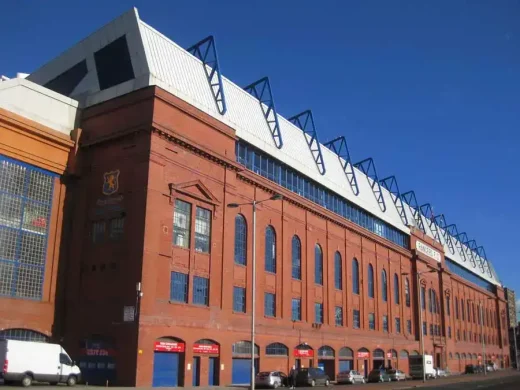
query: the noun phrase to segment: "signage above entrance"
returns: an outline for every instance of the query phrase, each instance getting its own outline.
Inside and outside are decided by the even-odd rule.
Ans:
[[[205,354],[219,354],[219,345],[215,344],[201,344],[195,343],[193,347],[193,351],[194,353]]]
[[[357,352],[357,358],[368,358],[370,357],[370,353],[368,352]]]
[[[294,357],[313,357],[314,355],[314,350],[310,349],[294,349]]]
[[[172,342],[160,341],[156,341],[154,344],[154,351],[161,352],[184,352],[185,350],[185,344],[181,342]]]
[[[416,243],[416,251],[421,253],[433,259],[438,262],[441,262],[441,253],[427,245],[422,242],[417,240]]]

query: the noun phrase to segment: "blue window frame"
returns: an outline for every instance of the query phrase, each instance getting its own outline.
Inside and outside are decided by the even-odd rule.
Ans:
[[[293,298],[292,301],[292,321],[301,321],[301,299],[299,298]]]
[[[370,298],[374,298],[374,274],[373,267],[370,263],[368,266],[368,297]]]
[[[360,311],[354,309],[353,312],[353,328],[355,329],[359,329],[360,327]]]
[[[234,260],[235,264],[246,265],[247,261],[247,227],[245,218],[241,214],[237,214],[235,218],[235,235],[234,256]]]
[[[383,331],[386,333],[388,333],[389,330],[388,325],[388,317],[387,315],[383,315]]]
[[[352,285],[353,293],[355,294],[359,294],[359,264],[356,258],[355,257],[352,261]]]
[[[193,279],[193,303],[196,304],[208,306],[209,304],[209,279],[207,278],[195,276]]]
[[[343,286],[342,280],[343,280],[342,276],[343,272],[342,265],[342,258],[340,253],[336,251],[334,260],[335,262],[335,288],[339,290],[342,290],[342,284]]]
[[[246,293],[245,288],[241,287],[234,286],[233,295],[233,309],[235,312],[244,313],[246,312]]]
[[[265,232],[265,271],[273,273],[276,273],[276,235],[273,226],[267,226]]]
[[[271,293],[265,293],[264,296],[264,310],[265,316],[270,317],[275,317],[276,315],[276,298],[275,294]]]
[[[396,304],[400,304],[400,299],[399,282],[398,275],[396,274],[394,274],[394,303]]]
[[[410,302],[410,289],[409,280],[407,276],[405,279],[405,296],[406,306],[409,307],[410,307],[411,303]]]
[[[319,244],[315,244],[315,283],[319,285],[323,285],[323,253],[321,248]]]
[[[409,236],[357,206],[344,198],[312,180],[254,147],[241,140],[236,143],[236,156],[237,162],[254,172],[313,202],[374,233],[404,248],[409,248]]]
[[[44,275],[47,253],[48,231],[51,216],[54,187],[54,182],[57,175],[0,155],[0,296],[8,296],[25,299],[38,300],[42,298]]]
[[[301,242],[298,236],[294,235],[292,239],[292,278],[297,280],[301,280]]]
[[[171,301],[186,303],[188,302],[188,275],[183,273],[177,272],[171,272],[170,298]]]
[[[274,342],[266,346],[266,355],[277,356],[288,356],[288,347],[281,343]]]
[[[342,307],[338,306],[336,306],[335,309],[335,325],[338,326],[343,326],[343,311]]]
[[[7,329],[0,331],[0,339],[24,341],[41,342],[45,343],[49,342],[49,337],[44,334],[31,330],[27,329],[17,328],[10,328],[12,329]]]
[[[468,281],[493,293],[497,292],[496,291],[496,286],[475,274],[458,264],[452,260],[446,257],[445,259],[445,263],[448,269],[455,274],[460,277]]]
[[[382,294],[382,298],[384,302],[387,302],[388,298],[388,289],[387,274],[385,270],[383,268],[381,275],[381,282]]]
[[[401,318],[397,317],[395,319],[395,332],[397,333],[401,333],[401,326],[400,319]]]
[[[428,308],[429,306],[429,312],[431,313],[433,312],[432,308],[433,310],[433,300],[434,302],[433,295],[431,287],[428,291],[429,293],[429,303]]]
[[[324,323],[323,322],[323,304],[321,303],[315,303],[315,323],[320,324]]]
[[[370,330],[375,330],[375,314],[373,313],[369,313],[368,317],[369,327]]]

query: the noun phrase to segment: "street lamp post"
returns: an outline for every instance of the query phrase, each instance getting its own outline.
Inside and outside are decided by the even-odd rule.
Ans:
[[[252,234],[253,238],[252,243],[252,290],[251,311],[252,311],[251,322],[251,390],[255,390],[255,331],[256,309],[256,212],[258,204],[271,200],[279,200],[283,199],[282,195],[276,194],[268,198],[263,200],[244,203],[231,203],[226,206],[230,208],[237,208],[243,205],[252,205],[252,214],[253,221]]]
[[[417,277],[417,288],[419,299],[418,312],[419,310],[419,331],[421,347],[422,362],[423,382],[424,384],[426,381],[425,364],[425,360],[424,341],[422,313],[423,301],[420,289],[420,276],[427,273],[433,273],[437,270],[430,270],[421,272],[417,271],[416,275]],[[402,275],[408,275],[408,273],[402,273]]]

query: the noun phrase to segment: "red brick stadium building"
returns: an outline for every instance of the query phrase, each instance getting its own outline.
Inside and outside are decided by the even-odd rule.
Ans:
[[[172,386],[248,384],[252,351],[260,370],[288,370],[293,365],[322,367],[332,377],[348,367],[364,372],[388,364],[407,372],[409,356],[421,353],[420,340],[423,335],[426,353],[433,355],[436,366],[462,371],[465,365],[482,361],[482,340],[489,360],[508,368],[505,293],[483,249],[452,225],[447,225],[443,215],[433,215],[428,204],[417,203],[414,192],[400,193],[394,177],[378,177],[372,160],[351,162],[344,138],[320,145],[310,111],[288,119],[277,115],[267,78],[242,89],[221,75],[212,37],[186,51],[140,20],[136,10],[129,11],[31,74],[27,80],[79,101],[81,122],[75,133],[78,142],[66,172],[67,196],[68,245],[62,245],[59,286],[64,298],[55,306],[54,331],[47,327],[44,333],[61,342],[76,358],[89,382],[145,386]],[[277,193],[284,198],[258,204],[256,226],[256,346],[249,343],[251,323],[253,219],[251,202],[267,200]],[[20,307],[36,303],[20,300]]]

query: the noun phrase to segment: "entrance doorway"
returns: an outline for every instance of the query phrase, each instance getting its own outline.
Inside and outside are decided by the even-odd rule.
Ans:
[[[380,349],[377,349],[373,351],[373,361],[372,368],[373,370],[378,369],[382,367],[384,367],[385,361],[385,355],[384,351]]]
[[[216,341],[208,339],[200,339],[194,343],[193,348],[194,361],[193,362],[193,373],[192,371],[193,379],[193,386],[218,385],[219,383],[219,362],[220,346]]]
[[[251,357],[252,349],[250,341],[238,341],[232,345],[232,384],[237,385],[249,385],[251,382]],[[257,373],[259,369],[259,349],[258,345],[254,345],[254,356],[255,354],[254,365],[255,373]]]
[[[304,368],[313,367],[314,351],[312,347],[307,344],[300,344],[294,349],[293,354],[295,358],[295,364],[298,369]]]
[[[369,370],[369,364],[370,352],[365,348],[360,348],[357,352],[357,370],[361,373],[363,373],[365,378],[368,378]]]
[[[171,387],[184,386],[184,372],[185,344],[182,340],[171,337],[164,337],[157,340],[154,344],[154,351],[153,372],[152,387]]]
[[[318,349],[318,366],[328,375],[331,380],[335,380],[335,352],[333,348],[329,346],[323,346]]]
[[[344,347],[339,350],[339,372],[343,372],[348,371],[354,369],[353,362],[353,350],[347,347]]]

